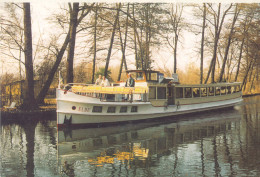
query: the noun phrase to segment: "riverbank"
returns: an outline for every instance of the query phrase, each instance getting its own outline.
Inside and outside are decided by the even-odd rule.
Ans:
[[[256,93],[252,94],[246,94],[241,97],[247,97],[256,96],[260,95],[260,93]]]
[[[15,108],[1,108],[1,122],[17,121],[29,120],[55,120],[56,118],[56,105],[45,105],[43,106],[39,106],[39,109],[33,110],[22,110]]]

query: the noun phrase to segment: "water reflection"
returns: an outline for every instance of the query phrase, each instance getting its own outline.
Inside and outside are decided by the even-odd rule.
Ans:
[[[260,97],[244,98],[244,103],[234,109],[230,109],[180,117],[171,121],[167,120],[160,122],[129,124],[111,127],[97,128],[73,129],[66,129],[57,131],[56,125],[56,121],[33,121],[14,123],[9,123],[1,125],[1,144],[0,148],[1,152],[0,176],[112,176],[260,176],[260,158],[259,154],[260,136],[259,110],[260,106]]]
[[[20,123],[5,124],[5,122],[1,127],[1,161],[0,176],[26,176],[30,177],[37,176],[59,176],[57,172],[57,162],[56,158],[57,148],[56,144],[57,144],[56,138],[57,136],[56,126],[56,122],[52,121],[41,122],[37,121],[29,121],[25,123],[18,122]],[[55,166],[50,166],[50,164],[55,164]]]

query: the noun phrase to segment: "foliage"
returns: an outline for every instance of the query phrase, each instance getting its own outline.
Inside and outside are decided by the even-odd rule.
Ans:
[[[91,63],[82,62],[80,63],[75,67],[74,72],[74,82],[77,83],[89,83],[87,84],[91,83],[92,70],[92,66]]]
[[[199,84],[200,82],[200,71],[199,67],[197,67],[195,63],[189,63],[186,68],[185,72],[181,71],[178,71],[177,74],[178,74],[180,83],[185,84]]]
[[[99,68],[99,69],[95,74],[95,78],[96,80],[99,76],[100,75],[104,76],[105,68],[106,67],[103,67]],[[111,77],[111,73],[112,73],[110,69],[108,69],[107,73],[107,77],[106,78],[110,81],[112,82],[113,81]]]

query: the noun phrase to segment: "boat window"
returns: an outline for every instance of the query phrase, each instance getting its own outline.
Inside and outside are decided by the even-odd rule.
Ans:
[[[157,87],[157,99],[166,99],[166,87]]]
[[[220,87],[215,87],[215,95],[220,95]]]
[[[157,80],[157,73],[151,73],[151,80]]]
[[[200,97],[200,88],[192,88],[193,93],[193,97]]]
[[[183,98],[183,88],[181,87],[176,87],[176,98]]]
[[[232,86],[231,89],[231,93],[235,93],[235,88],[236,90],[235,86]]]
[[[136,106],[132,106],[131,108],[131,112],[137,112],[138,111],[138,107]]]
[[[226,87],[221,87],[221,95],[225,95],[226,93]]]
[[[156,99],[156,87],[149,87],[149,99]]]
[[[201,92],[201,97],[207,97],[207,88],[200,88]]]
[[[240,85],[236,85],[238,86],[235,86],[235,92],[240,92]]]
[[[124,113],[127,112],[127,106],[122,106],[120,109],[120,113]]]
[[[185,89],[184,87],[185,98],[191,98],[192,96],[192,89],[190,87],[186,87]]]
[[[210,96],[214,96],[214,87],[208,87],[208,95]]]
[[[140,71],[138,74],[137,72],[136,80],[144,80],[143,75],[142,71],[141,73]]]
[[[148,81],[158,81],[158,77],[157,73],[155,73],[147,72],[146,75]]]
[[[227,94],[231,94],[231,86],[227,86]]]
[[[116,107],[112,106],[110,106],[109,108],[108,106],[107,113],[115,113],[116,111]]]
[[[101,113],[102,111],[102,106],[93,106],[92,112],[96,112]]]

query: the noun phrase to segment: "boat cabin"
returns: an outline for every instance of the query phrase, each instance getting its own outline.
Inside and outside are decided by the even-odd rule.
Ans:
[[[179,105],[183,105],[203,103],[207,102],[225,100],[230,99],[241,96],[240,85],[242,83],[222,83],[208,84],[192,85],[170,84],[172,83],[166,84],[162,84],[149,84],[148,86],[149,94],[148,98],[150,102],[151,102],[153,106],[158,106]]]
[[[130,74],[131,74],[131,75],[135,80],[135,82],[159,82],[159,76],[161,76],[161,73],[159,71],[145,70],[128,70],[126,71],[127,75]]]
[[[109,87],[104,87],[97,85],[82,85],[72,86],[72,92],[82,95],[93,97],[100,98],[101,101],[114,102],[123,102],[127,101],[134,102],[150,102],[154,106],[162,107],[166,107],[170,105],[181,105],[194,104],[214,101],[218,101],[241,96],[240,83],[221,83],[209,84],[187,85],[182,85],[178,83],[174,77],[170,78],[164,78],[162,74],[158,71],[144,70],[129,70],[125,72],[131,75],[135,81],[135,87],[125,87],[125,82],[121,82],[120,84],[115,84]]]

